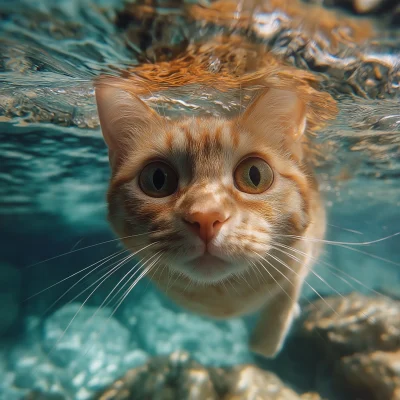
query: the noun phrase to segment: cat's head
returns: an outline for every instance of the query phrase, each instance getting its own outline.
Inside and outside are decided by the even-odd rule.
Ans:
[[[118,88],[103,85],[96,88],[96,96],[103,135],[108,146],[112,175],[108,196],[110,222],[127,247],[135,252],[144,247],[137,255],[145,260],[152,256],[172,271],[179,272],[197,282],[215,283],[235,274],[240,274],[269,251],[275,242],[284,242],[282,235],[301,235],[310,222],[309,213],[311,192],[315,191],[314,182],[303,162],[302,136],[306,126],[306,107],[294,93],[275,89],[265,89],[240,117],[231,120],[187,117],[171,122],[159,115],[138,98]]]

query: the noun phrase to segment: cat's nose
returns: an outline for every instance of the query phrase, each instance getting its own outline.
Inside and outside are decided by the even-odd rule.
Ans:
[[[199,212],[189,214],[184,217],[184,221],[188,224],[192,231],[198,235],[206,244],[212,240],[216,235],[222,226],[229,218],[226,214],[219,212],[204,212],[206,213]]]

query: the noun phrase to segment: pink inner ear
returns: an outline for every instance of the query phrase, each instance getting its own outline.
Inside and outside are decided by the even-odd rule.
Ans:
[[[264,135],[268,132],[269,137],[274,140],[279,142],[289,138],[295,140],[303,135],[306,127],[306,107],[303,101],[299,99],[295,92],[271,88],[263,91],[247,109],[245,113],[241,119],[241,123],[249,128],[253,131],[263,133]]]
[[[125,152],[127,148],[134,148],[135,141],[139,135],[144,135],[150,131],[151,127],[155,124],[159,124],[160,118],[156,113],[141,100],[137,97],[127,92],[116,87],[105,85],[100,85],[96,87],[96,98],[100,122],[104,140],[109,148],[110,154],[121,154]]]

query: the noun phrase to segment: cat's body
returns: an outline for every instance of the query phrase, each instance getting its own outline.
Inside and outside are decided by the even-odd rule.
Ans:
[[[158,115],[135,96],[115,85],[103,81],[95,90],[103,134],[109,148],[112,175],[108,197],[110,222],[126,247],[134,251],[144,248],[138,255],[144,259],[143,269],[159,288],[181,306],[199,314],[215,318],[226,318],[243,315],[261,310],[261,316],[252,339],[252,350],[267,356],[273,356],[278,352],[297,312],[301,288],[318,253],[325,229],[325,215],[316,181],[305,154],[303,133],[311,124],[307,116],[313,105],[302,100],[298,92],[265,87],[243,114],[231,119],[207,117],[185,117],[171,122]]]

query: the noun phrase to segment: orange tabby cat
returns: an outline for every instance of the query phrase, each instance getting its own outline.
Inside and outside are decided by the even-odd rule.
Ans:
[[[154,78],[147,81],[148,85],[175,85],[214,80],[216,85],[234,87],[240,81],[229,68],[212,77],[206,64],[211,57],[194,57],[189,54],[173,62],[138,67],[135,75],[141,77],[136,82],[109,78],[98,80],[96,87],[96,96],[102,132],[108,148],[112,174],[108,195],[110,222],[126,247],[134,251],[144,247],[139,254],[145,261],[143,268],[158,287],[180,305],[196,313],[215,318],[226,318],[248,314],[260,310],[261,315],[251,340],[252,350],[265,356],[274,356],[280,349],[299,308],[297,303],[303,283],[319,250],[319,239],[323,239],[325,228],[325,213],[313,172],[308,164],[304,133],[317,128],[334,115],[334,102],[328,94],[316,91],[313,87],[315,78],[309,73],[281,66],[266,54],[261,66],[266,74],[243,75],[241,82],[261,86],[259,94],[242,115],[233,118],[184,116],[174,121],[159,115],[135,94],[143,92],[139,85],[144,73]],[[221,41],[214,50],[226,51]],[[296,237],[310,237],[318,240],[301,240]],[[154,267],[145,260],[156,260]]]

